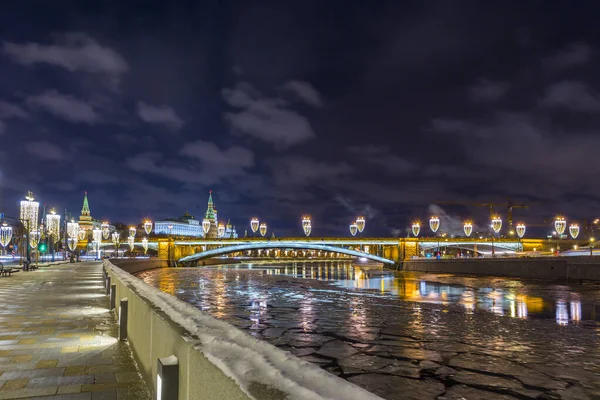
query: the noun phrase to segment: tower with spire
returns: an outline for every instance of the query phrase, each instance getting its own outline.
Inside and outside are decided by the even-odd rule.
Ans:
[[[218,237],[218,228],[217,230],[218,225],[217,212],[216,208],[215,208],[212,196],[212,190],[209,191],[209,196],[207,208],[205,215],[205,219],[211,220],[211,226],[208,232],[205,236],[207,238],[213,238],[213,239]]]
[[[83,205],[81,210],[81,214],[79,218],[79,224],[80,230],[84,229],[87,231],[91,231],[94,227],[94,225],[90,210],[88,201],[87,192],[84,192],[84,196]]]

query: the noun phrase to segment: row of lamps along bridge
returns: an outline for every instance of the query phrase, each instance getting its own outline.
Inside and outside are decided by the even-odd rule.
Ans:
[[[567,225],[566,220],[562,217],[557,217],[554,222],[554,226],[557,233],[561,235],[565,232]],[[491,227],[495,234],[499,233],[502,227],[502,219],[498,216],[493,216],[491,219]],[[429,226],[432,232],[436,233],[440,227],[440,219],[436,216],[432,216],[429,220]],[[571,224],[569,227],[569,234],[574,240],[578,237],[580,230],[579,226],[576,224]],[[463,225],[463,229],[466,236],[470,237],[473,231],[473,221],[466,221]],[[518,223],[515,227],[515,230],[519,238],[523,238],[526,231],[526,225],[522,223]],[[412,224],[412,232],[415,237],[418,237],[421,231],[421,223],[417,221]],[[589,241],[594,241],[592,237]],[[352,230],[352,224],[351,226],[351,232]]]

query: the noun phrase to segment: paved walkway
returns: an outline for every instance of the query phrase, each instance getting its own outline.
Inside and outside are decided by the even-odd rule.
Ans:
[[[99,399],[151,399],[148,388],[139,374],[128,344],[117,340],[118,327],[114,313],[108,310],[109,303],[102,278],[102,265],[98,262],[83,262],[74,264],[53,265],[33,272],[19,272],[10,277],[0,277],[0,400],[21,398],[94,400]]]

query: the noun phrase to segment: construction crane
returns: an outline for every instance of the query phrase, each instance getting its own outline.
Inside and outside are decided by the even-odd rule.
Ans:
[[[513,212],[515,208],[528,208],[528,205],[524,204],[518,204],[514,202],[508,197],[506,203],[481,203],[467,202],[437,201],[433,203],[436,204],[459,205],[467,205],[479,207],[485,207],[489,208],[490,212],[490,219],[495,215],[494,209],[501,207],[506,207],[507,211],[508,226],[511,228],[513,227]]]

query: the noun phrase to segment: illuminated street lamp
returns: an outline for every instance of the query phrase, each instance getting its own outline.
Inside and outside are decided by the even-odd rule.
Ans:
[[[261,223],[259,227],[259,231],[261,235],[262,236],[264,237],[266,235],[267,231],[267,224],[265,223]]]
[[[86,240],[88,234],[87,233],[86,229],[78,225],[78,237],[80,241]]]
[[[148,238],[146,237],[145,236],[142,240],[142,246],[144,249],[144,254],[146,254],[148,249]]]
[[[96,245],[96,249],[97,259],[100,259],[100,246],[102,242],[102,238],[103,234],[102,233],[102,229],[98,228],[94,228],[92,231],[92,235],[93,241]]]
[[[202,227],[205,234],[207,234],[209,231],[211,226],[211,222],[209,219],[205,218],[202,222]]]
[[[143,225],[146,233],[148,235],[152,232],[153,224],[150,220],[146,220]]]
[[[11,241],[13,233],[13,228],[5,223],[4,222],[0,228],[0,243],[4,249],[5,250],[10,241]]]
[[[101,226],[103,239],[106,240],[108,240],[110,236],[109,222],[103,222]]]
[[[74,239],[78,239],[79,235],[79,224],[76,222],[72,221],[67,223],[67,233],[68,237]]]
[[[115,247],[115,249],[117,253],[117,258],[118,256],[118,251],[120,243],[120,234],[117,232],[113,232],[112,235],[112,241]]]
[[[356,223],[357,227],[359,233],[362,233],[365,227],[365,218],[361,216],[356,219]]]
[[[414,222],[412,225],[412,232],[415,237],[419,237],[418,236],[420,232],[421,227],[419,222]]]
[[[130,235],[127,239],[127,242],[130,248],[130,256],[132,256],[132,254],[134,247],[134,242],[135,238],[131,236]]]
[[[578,225],[576,224],[571,224],[569,227],[569,232],[572,238],[575,239],[578,237],[579,233],[580,230]]]
[[[225,235],[225,231],[226,229],[224,224],[220,223],[218,226],[217,230],[217,234],[219,238],[221,238]]]
[[[518,223],[516,226],[516,232],[520,240],[524,236],[526,231],[526,227],[525,224],[521,223]]]
[[[525,234],[526,230],[526,228],[525,224],[521,223],[518,223],[515,228],[517,235],[519,239],[519,243],[521,243],[521,241],[521,240]],[[521,251],[523,251],[523,248],[522,243],[521,246]]]
[[[54,245],[59,241],[60,237],[60,215],[57,215],[55,210],[51,209],[50,213],[46,217],[46,230],[50,244],[51,248],[52,257],[52,261],[54,261],[55,254],[54,249]]]
[[[473,229],[473,225],[471,221],[466,221],[463,226],[464,234],[465,232],[466,237],[470,237],[472,233]]]
[[[593,250],[595,243],[595,239],[594,237],[590,237],[590,247],[589,245],[590,249],[590,256],[593,256]]]
[[[38,245],[40,240],[41,235],[39,231],[34,231],[30,232],[29,242],[31,247],[35,249]]]
[[[491,221],[492,225],[492,228],[495,234],[497,234],[500,232],[502,225],[502,219],[499,217],[501,216],[495,215],[497,216],[493,216]]]
[[[497,215],[493,216],[492,217],[491,222],[491,226],[494,233],[492,236],[492,257],[495,257],[495,252],[494,241],[495,235],[499,233],[501,229],[502,225],[502,219]]]
[[[566,220],[562,217],[558,216],[560,217],[557,217],[554,223],[555,229],[559,236],[559,239],[565,231],[566,229]]]
[[[429,221],[431,231],[435,234],[438,230],[440,226],[440,219],[436,216],[432,216]]]
[[[259,228],[259,220],[256,218],[252,218],[250,222],[252,232],[255,233],[256,233]]]
[[[129,229],[129,237],[134,238],[136,235],[137,231],[136,227],[132,226],[130,226]]]
[[[352,236],[355,236],[357,234],[358,230],[357,224],[355,223],[353,223],[349,225],[349,229]]]
[[[69,249],[71,252],[74,251],[77,246],[77,242],[78,243],[76,238],[68,238],[67,240],[67,244]]]
[[[303,216],[302,220],[302,224],[303,230],[305,234],[308,237],[310,235],[312,228],[311,218],[308,216]]]

